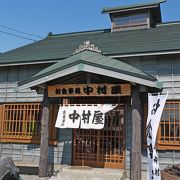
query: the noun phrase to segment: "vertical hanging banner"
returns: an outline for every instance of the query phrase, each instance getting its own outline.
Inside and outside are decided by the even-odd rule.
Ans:
[[[148,113],[146,129],[147,145],[148,163],[147,169],[148,171],[148,175],[147,173],[148,178],[146,179],[151,180],[161,180],[161,176],[160,172],[159,161],[157,153],[155,147],[156,140],[159,124],[163,110],[168,94],[164,95],[159,94],[155,95],[151,94],[148,94]]]
[[[72,128],[91,129],[101,129],[104,127],[105,119],[105,113],[115,108],[118,105],[104,104],[98,104],[78,105],[80,104],[76,105],[68,104],[70,105],[64,105],[59,107],[58,115],[57,118],[56,122],[55,127],[60,128]]]

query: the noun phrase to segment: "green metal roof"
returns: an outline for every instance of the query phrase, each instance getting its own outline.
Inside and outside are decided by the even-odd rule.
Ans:
[[[131,5],[121,6],[119,7],[105,8],[102,9],[102,13],[109,13],[125,10],[131,10],[135,9],[139,8],[137,9],[147,8],[151,8],[156,7],[160,5],[160,3],[166,2],[166,0],[160,0],[158,1],[154,1],[146,3],[140,3]]]
[[[148,81],[152,83],[156,81],[156,78],[153,77],[130,65],[118,60],[108,57],[96,52],[92,52],[88,50],[84,50],[84,51],[78,53],[67,58],[63,60],[60,60],[56,63],[46,68],[31,78],[27,80],[18,83],[18,86],[23,86],[26,84],[32,84],[29,86],[32,86],[46,82],[60,77],[55,77],[55,73],[58,73],[64,70],[68,70],[68,68],[76,66],[78,67],[78,71],[87,71],[84,68],[85,65],[88,65],[92,67],[110,71],[112,73],[120,73],[126,75],[131,78],[127,79],[132,82],[134,78],[140,78],[141,81],[142,79],[142,85],[144,80]],[[121,77],[117,77],[117,79],[128,80]],[[38,84],[33,84],[33,82],[35,82]],[[95,73],[99,74],[101,73],[97,72]],[[52,77],[50,80],[50,76]],[[71,73],[70,71],[69,74]]]
[[[0,54],[0,65],[26,63],[35,63],[44,61],[48,61],[62,59],[66,58],[72,55],[75,49],[86,40],[90,40],[92,42],[97,45],[104,55],[127,55],[145,53],[152,53],[171,51],[175,51],[180,50],[180,23],[170,23],[168,24],[161,24],[154,28],[137,30],[133,30],[116,32],[110,32],[110,29],[84,32],[71,33],[56,35],[51,36],[45,39],[13,50],[5,53]]]
[[[84,63],[91,64],[94,66],[98,66],[103,68],[104,69],[110,69],[114,71],[120,71],[124,73],[147,79],[154,80],[155,78],[144,73],[140,70],[134,67],[119,60],[114,59],[106,56],[104,56],[99,53],[88,51],[86,50],[72,56],[56,63],[38,73],[35,77],[44,76],[46,76],[62,69],[67,67],[68,66],[72,66],[72,64],[76,64],[81,62]]]

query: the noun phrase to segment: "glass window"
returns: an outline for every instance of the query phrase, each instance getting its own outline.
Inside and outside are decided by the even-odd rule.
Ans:
[[[1,120],[2,129],[1,130],[1,140],[5,139],[5,141],[9,142],[13,140],[19,140],[28,141],[32,139],[37,140],[39,140],[40,136],[40,110],[40,105],[39,103],[31,104],[27,103],[29,104],[7,104],[3,105],[3,116]]]
[[[130,17],[130,24],[133,24],[131,25],[136,24],[138,24],[136,25],[141,24],[146,24],[147,22],[147,14],[136,14],[138,15],[134,15]]]
[[[13,142],[34,143],[39,143],[40,141],[41,115],[41,104],[39,103],[22,103],[20,104],[5,104],[0,106],[0,123],[1,127],[0,136],[0,141],[3,142]],[[51,142],[56,140],[56,130],[54,130],[55,121],[57,114],[57,108],[50,106],[50,117],[51,115],[50,134],[49,132],[50,143],[54,143],[55,142]]]
[[[173,150],[173,146],[180,146],[180,137],[179,133],[180,121],[180,102],[167,102],[162,115],[159,130],[158,143],[159,147],[168,146],[170,146]]]
[[[121,28],[125,27],[138,26],[147,25],[147,13],[143,13],[141,14],[137,14],[125,16],[117,17],[114,18],[114,25],[115,29],[117,27],[123,27]]]
[[[167,101],[165,105],[161,118],[157,135],[157,149],[164,150],[168,149],[171,150],[180,150],[180,101]],[[145,104],[144,107],[144,119],[145,117],[144,124],[144,147],[146,147],[146,130],[147,112],[147,104]]]
[[[115,18],[114,21],[116,27],[127,26],[129,25],[129,17],[128,16],[126,17]]]

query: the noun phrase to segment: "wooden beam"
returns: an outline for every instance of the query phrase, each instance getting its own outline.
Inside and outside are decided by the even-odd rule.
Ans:
[[[131,178],[129,179],[134,180],[141,180],[141,124],[142,118],[141,109],[141,105],[139,91],[139,86],[134,86],[132,92],[132,141],[131,158],[131,168],[130,172]]]
[[[49,132],[49,102],[47,89],[44,90],[43,108],[42,112],[41,127],[41,135],[40,148],[40,152],[39,169],[39,177],[47,177],[48,158],[48,148]]]
[[[93,96],[103,96],[101,97],[108,96],[130,96],[131,94],[131,85],[129,84],[111,84],[107,83],[97,84],[93,84],[87,83],[89,84],[69,84],[65,85],[61,84],[51,85],[53,86],[48,86],[48,96],[51,97],[68,97]],[[90,82],[90,80],[88,77],[87,81]]]
[[[91,73],[87,73],[87,77],[86,82],[88,84],[90,84],[91,80]]]
[[[68,98],[63,98],[63,105],[64,105],[67,104],[65,105],[70,104],[70,99]]]

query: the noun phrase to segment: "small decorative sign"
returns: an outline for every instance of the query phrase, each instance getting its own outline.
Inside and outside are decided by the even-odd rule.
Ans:
[[[82,96],[130,96],[131,94],[131,89],[130,84],[71,84],[69,85],[60,85],[48,86],[48,96],[51,97],[65,97]]]
[[[86,41],[84,41],[83,44],[82,44],[77,48],[73,54],[76,54],[85,50],[93,51],[94,52],[101,53],[101,50],[94,44],[88,40]]]

